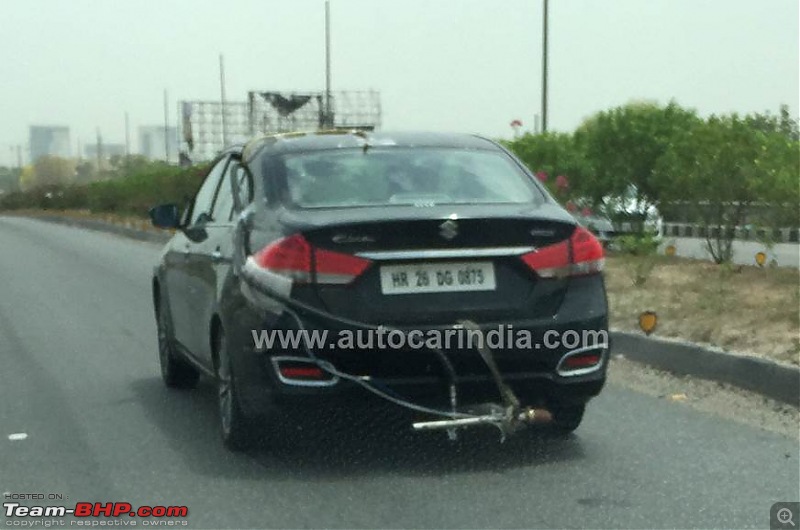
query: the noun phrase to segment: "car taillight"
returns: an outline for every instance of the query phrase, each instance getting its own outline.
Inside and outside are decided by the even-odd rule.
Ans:
[[[604,251],[602,243],[587,229],[583,227],[577,227],[570,239],[572,250],[572,275],[581,275],[590,274],[602,271],[604,266]]]
[[[302,235],[297,234],[279,240],[272,243],[254,255],[257,265],[272,272],[288,276],[299,281],[310,281],[311,273],[311,246]]]
[[[281,366],[279,370],[282,376],[291,379],[322,379],[325,375],[321,368],[314,366]]]
[[[603,349],[591,349],[574,351],[566,354],[559,363],[556,370],[558,374],[565,377],[581,375],[601,368],[603,360]]]
[[[578,369],[593,366],[599,363],[601,359],[601,355],[597,353],[588,353],[586,354],[573,355],[565,358],[562,368],[571,369]]]
[[[279,240],[272,243],[254,255],[255,262],[259,267],[291,278],[298,283],[309,283],[315,278],[317,283],[328,284],[348,284],[364,272],[370,264],[369,260],[350,255],[313,247],[300,233]]]
[[[351,282],[365,271],[370,266],[371,261],[366,259],[342,253],[321,249],[314,249],[315,254],[316,280],[319,283],[336,284],[346,284]]]
[[[604,264],[604,251],[601,243],[590,231],[578,225],[569,239],[556,244],[541,248],[522,256],[523,261],[542,278],[550,278],[585,275],[602,271]]]

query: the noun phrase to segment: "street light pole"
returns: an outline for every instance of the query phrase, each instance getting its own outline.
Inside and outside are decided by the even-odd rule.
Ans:
[[[225,80],[224,57],[220,53],[219,58],[220,91],[221,112],[222,134],[223,146],[227,148],[228,146],[227,119],[226,121],[226,103]]]
[[[169,128],[168,93],[165,87],[163,96],[164,112],[164,134],[165,156],[165,160],[168,164],[170,159],[169,146]]]
[[[325,128],[332,128],[333,124],[333,119],[331,107],[331,59],[330,48],[331,44],[330,29],[330,3],[326,0],[325,5],[325,60],[326,64],[325,95]]]
[[[546,134],[548,123],[548,22],[549,0],[543,0],[543,42],[542,51],[543,55],[542,60],[542,132]]]
[[[130,140],[129,113],[126,111],[124,115],[125,127],[125,145],[126,157],[131,157]]]

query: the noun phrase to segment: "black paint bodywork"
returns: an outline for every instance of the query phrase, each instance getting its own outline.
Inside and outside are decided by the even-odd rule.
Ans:
[[[255,352],[252,330],[297,328],[296,322],[286,314],[284,301],[273,299],[267,304],[253,300],[240,272],[246,257],[275,240],[300,231],[316,247],[350,253],[392,249],[445,249],[526,246],[541,247],[565,239],[574,229],[577,221],[552,199],[525,167],[501,146],[483,138],[465,135],[360,133],[331,135],[313,134],[260,139],[225,152],[249,167],[253,190],[253,202],[234,212],[232,221],[206,222],[199,226],[182,226],[165,248],[153,276],[154,299],[167,296],[178,352],[207,375],[214,375],[213,335],[225,329],[242,407],[248,415],[259,415],[289,401],[367,396],[364,390],[345,382],[329,387],[297,387],[280,383],[269,359],[272,355],[304,355],[303,351]],[[273,182],[259,170],[265,158],[283,153],[361,147],[366,144],[499,150],[514,161],[540,192],[541,199],[528,204],[498,205],[446,205],[423,208],[408,206],[303,211],[287,207],[282,182]],[[336,330],[344,327],[338,317],[373,325],[387,325],[410,329],[448,329],[460,319],[470,319],[489,330],[501,324],[529,330],[539,340],[547,330],[608,330],[608,310],[603,276],[598,274],[570,279],[540,279],[516,256],[495,259],[498,282],[497,292],[381,296],[376,264],[349,286],[295,285],[291,297],[317,311],[300,315],[306,328]],[[554,370],[566,349],[552,350],[518,351],[508,349],[495,352],[499,365],[510,385],[526,404],[584,403],[600,392],[605,380],[608,352],[599,371],[565,379]],[[316,353],[340,369],[360,375],[369,375],[402,395],[432,403],[445,402],[446,394],[441,369],[434,354],[424,351],[346,351],[328,350]],[[497,400],[497,389],[475,351],[449,351],[459,377],[460,395],[467,401]],[[438,226],[455,213],[462,233],[450,242],[437,235]],[[333,235],[343,233],[369,237],[358,243],[335,243]]]

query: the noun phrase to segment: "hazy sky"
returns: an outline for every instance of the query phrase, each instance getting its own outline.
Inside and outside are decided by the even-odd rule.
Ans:
[[[95,127],[100,127],[106,142],[124,142],[124,111],[130,112],[133,142],[137,126],[163,123],[163,88],[169,89],[171,111],[176,99],[218,99],[218,53],[225,55],[228,99],[245,99],[247,90],[321,90],[324,85],[324,0],[184,0],[0,0],[0,164],[14,162],[10,145],[26,144],[29,124],[69,125],[73,144],[93,142]],[[550,0],[550,128],[571,131],[589,114],[634,99],[675,100],[704,114],[775,110],[786,102],[797,115],[799,66],[798,36],[798,0]],[[333,90],[377,88],[382,95],[384,129],[445,130],[477,132],[493,136],[510,136],[509,122],[517,117],[531,127],[540,107],[542,0],[331,0]]]

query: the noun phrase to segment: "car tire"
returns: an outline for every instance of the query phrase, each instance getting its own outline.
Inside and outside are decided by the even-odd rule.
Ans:
[[[175,351],[171,322],[171,317],[166,301],[161,297],[158,304],[156,316],[157,322],[158,350],[161,374],[165,385],[170,388],[191,389],[197,385],[200,375],[197,369],[178,357]]]
[[[239,451],[247,448],[251,444],[253,437],[252,421],[243,413],[239,400],[236,384],[236,379],[232,369],[232,365],[227,346],[227,342],[224,331],[220,329],[216,334],[215,343],[217,391],[219,411],[220,430],[224,446],[233,451]]]
[[[585,412],[585,404],[577,405],[560,405],[552,408],[553,419],[549,429],[556,434],[565,435],[573,432],[580,426]]]

